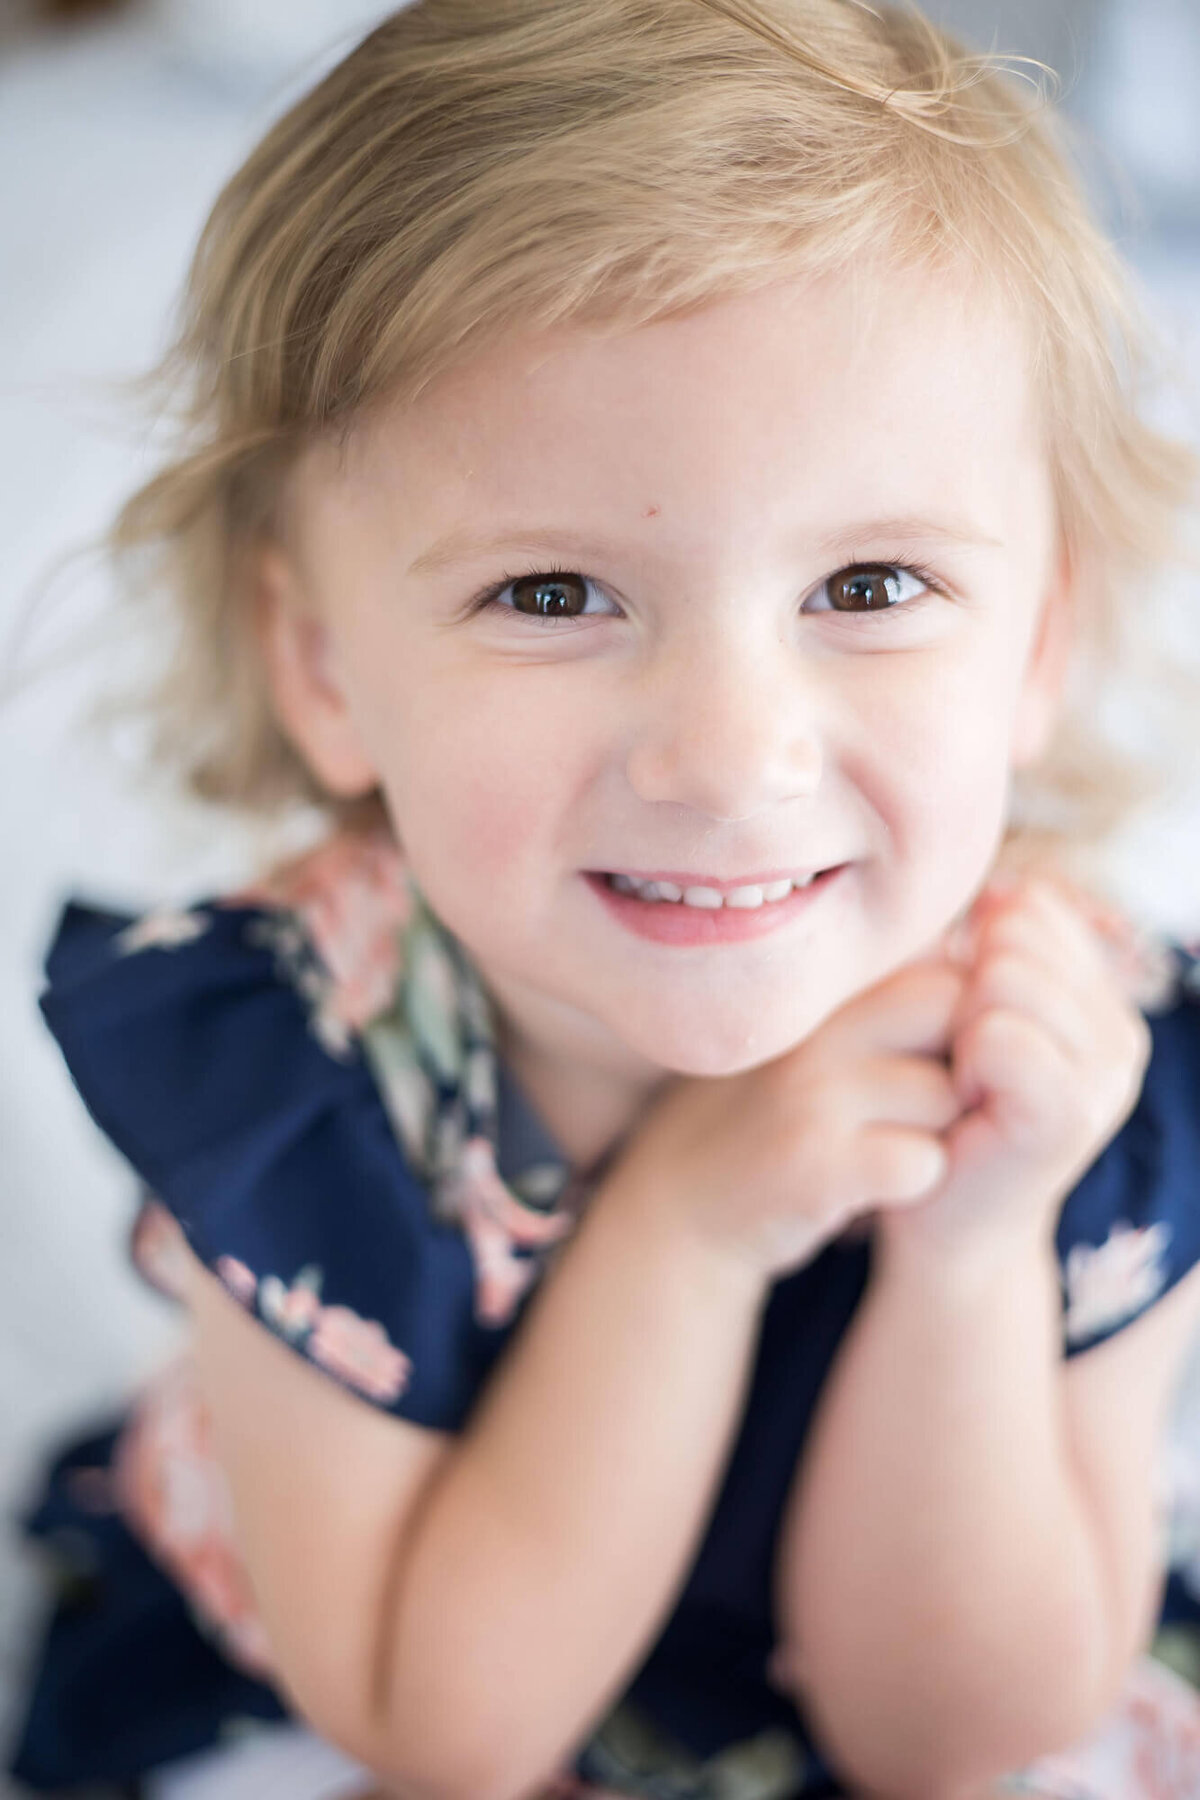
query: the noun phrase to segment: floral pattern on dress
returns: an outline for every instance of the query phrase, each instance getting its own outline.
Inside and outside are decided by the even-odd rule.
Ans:
[[[1064,1330],[1067,1344],[1075,1345],[1131,1320],[1158,1298],[1166,1283],[1165,1257],[1171,1238],[1171,1226],[1162,1220],[1138,1229],[1126,1221],[1116,1221],[1103,1245],[1093,1246],[1077,1244],[1069,1250],[1063,1276],[1066,1299]]]
[[[562,1789],[564,1800],[601,1800],[611,1796],[633,1796],[645,1800],[797,1800],[805,1789],[812,1762],[795,1732],[781,1727],[768,1728],[753,1737],[735,1741],[708,1758],[697,1755],[661,1727],[640,1705],[624,1699],[611,1711],[575,1759],[584,1775]]]
[[[315,956],[310,968],[321,971],[319,985],[304,977],[304,989],[318,1010],[318,1035],[343,1044],[392,1004],[401,966],[401,933],[411,917],[416,899],[393,836],[381,827],[371,831],[343,831],[222,901],[227,907],[249,907],[294,916]],[[288,955],[287,940],[280,940],[281,954]]]
[[[1195,1800],[1200,1793],[1200,1702],[1192,1686],[1146,1655],[1134,1665],[1115,1704],[1094,1734],[1065,1753],[1047,1756],[995,1786],[995,1800],[1116,1800]]]
[[[270,949],[282,973],[305,1001],[311,1030],[328,1053],[341,1061],[364,1052],[396,1135],[414,1172],[428,1183],[435,1217],[462,1228],[476,1268],[476,1319],[492,1328],[506,1325],[544,1265],[544,1256],[572,1230],[581,1195],[570,1187],[566,1163],[543,1163],[507,1184],[496,1167],[498,1077],[492,1008],[482,984],[460,947],[425,905],[390,834],[381,826],[369,832],[343,831],[263,880],[228,897],[222,904],[260,909],[247,928],[250,942]],[[351,1356],[347,1328],[328,1326],[318,1340],[329,1365],[382,1369],[378,1345]]]
[[[348,1386],[382,1404],[388,1404],[398,1397],[407,1383],[411,1367],[409,1359],[392,1346],[384,1329],[377,1321],[363,1319],[351,1309],[337,1304],[321,1308],[307,1345],[309,1355]]]
[[[211,928],[212,918],[202,907],[192,910],[162,907],[145,914],[117,936],[115,943],[117,953],[122,956],[136,954],[152,948],[171,950],[193,943]]]
[[[384,1405],[390,1405],[404,1392],[412,1372],[411,1360],[391,1343],[383,1326],[342,1305],[321,1303],[322,1270],[313,1264],[302,1269],[288,1285],[275,1273],[258,1277],[243,1261],[225,1253],[216,1258],[212,1269],[228,1292],[247,1310],[257,1314],[271,1330],[351,1388]],[[134,1233],[133,1252],[138,1271],[172,1298],[182,1297],[190,1252],[183,1230],[160,1203],[150,1198],[142,1207]]]
[[[497,1173],[493,1146],[486,1138],[473,1138],[463,1145],[454,1174],[440,1185],[438,1196],[440,1211],[461,1223],[472,1251],[476,1269],[476,1317],[486,1325],[501,1325],[511,1318],[519,1300],[540,1270],[537,1260],[517,1256],[518,1248],[544,1249],[559,1242],[570,1232],[575,1220],[565,1212],[541,1211],[518,1200]]]
[[[322,1271],[313,1264],[301,1270],[289,1286],[273,1273],[257,1278],[240,1260],[222,1255],[213,1267],[225,1286],[247,1310],[254,1311],[277,1334],[338,1378],[343,1384],[385,1406],[397,1400],[408,1384],[412,1368],[411,1360],[391,1343],[383,1326],[378,1321],[365,1319],[344,1304],[321,1304]]]
[[[210,1420],[189,1360],[182,1360],[160,1375],[138,1403],[119,1440],[113,1473],[117,1504],[131,1528],[184,1594],[200,1627],[218,1640],[223,1655],[257,1679],[272,1678],[273,1659],[235,1540],[234,1513],[227,1479],[213,1452]]]
[[[200,1626],[217,1638],[224,1655],[258,1679],[273,1679],[273,1663],[235,1537],[234,1514],[227,1479],[213,1451],[210,1420],[190,1359],[184,1356],[148,1385],[120,1436],[114,1464],[115,1502],[132,1530],[185,1595]],[[258,1279],[242,1260],[224,1254],[215,1261],[214,1272],[237,1301],[351,1389],[385,1405],[401,1394],[412,1372],[410,1360],[391,1344],[383,1327],[343,1306],[320,1303],[321,1271],[313,1266],[302,1270],[289,1285],[273,1274]],[[182,1286],[180,1259],[189,1253],[182,1229],[157,1201],[144,1205],[136,1245],[140,1270],[174,1268],[175,1286],[158,1281],[168,1292],[180,1293]]]

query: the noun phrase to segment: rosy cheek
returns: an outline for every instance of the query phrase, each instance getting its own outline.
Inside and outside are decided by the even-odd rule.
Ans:
[[[869,737],[862,741],[849,776],[886,828],[890,859],[899,858],[925,887],[961,886],[989,856],[1003,816],[1008,777],[1008,756],[1002,720],[964,671],[945,671],[945,677],[907,694],[899,690],[873,710]]]
[[[387,783],[399,831],[406,842],[418,881],[426,870],[428,885],[444,893],[468,885],[484,896],[507,885],[535,842],[545,839],[550,805],[547,780],[528,757],[507,755],[494,738],[479,741],[466,725],[459,733],[432,732],[412,746],[395,780]]]

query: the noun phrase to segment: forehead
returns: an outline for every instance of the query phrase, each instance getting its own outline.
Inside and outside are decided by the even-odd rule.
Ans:
[[[1047,485],[1028,345],[1019,324],[963,282],[924,271],[885,269],[781,283],[631,331],[568,328],[500,342],[436,382],[411,407],[382,409],[352,441],[336,479],[344,497],[430,535],[460,516],[577,518],[580,510],[641,516],[652,506],[663,537],[679,524],[717,539],[757,518],[765,530],[778,514],[815,526],[848,509],[884,519],[940,508],[1000,526]]]

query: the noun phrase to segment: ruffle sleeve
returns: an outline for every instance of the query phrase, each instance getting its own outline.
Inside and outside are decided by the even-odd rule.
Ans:
[[[1141,1095],[1129,1119],[1070,1194],[1058,1221],[1057,1246],[1062,1282],[1064,1347],[1068,1356],[1089,1349],[1134,1321],[1200,1262],[1200,982],[1195,958],[1179,953],[1180,976],[1172,1005],[1148,1020],[1153,1044]]]
[[[513,1323],[479,1315],[477,1259],[460,1223],[437,1217],[427,1185],[406,1160],[357,1031],[341,1028],[331,1007],[314,1005],[312,982],[297,978],[298,915],[252,905],[213,903],[136,920],[74,904],[67,906],[48,958],[43,1013],[91,1115],[160,1202],[142,1221],[151,1239],[176,1230],[243,1305],[292,1348],[377,1406],[429,1428],[454,1429],[461,1424]],[[291,934],[290,969],[280,967],[280,921]],[[310,976],[319,963],[309,943]]]

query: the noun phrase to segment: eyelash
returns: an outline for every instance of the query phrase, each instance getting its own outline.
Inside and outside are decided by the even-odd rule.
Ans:
[[[500,596],[516,581],[537,577],[549,580],[569,576],[584,580],[597,589],[602,585],[590,577],[581,576],[579,571],[555,563],[514,573],[506,573],[502,579],[475,597],[469,604],[468,617],[490,610],[536,624],[541,628],[556,628],[575,624],[577,619],[518,612],[515,607],[500,605]],[[913,578],[932,594],[945,597],[947,590],[932,572],[923,566],[914,563],[882,558],[864,562],[851,561],[835,570],[812,590],[813,595],[839,575],[876,569]],[[858,613],[841,611],[834,616],[844,619],[875,619],[903,613],[920,607],[927,596],[921,595],[888,607]]]

